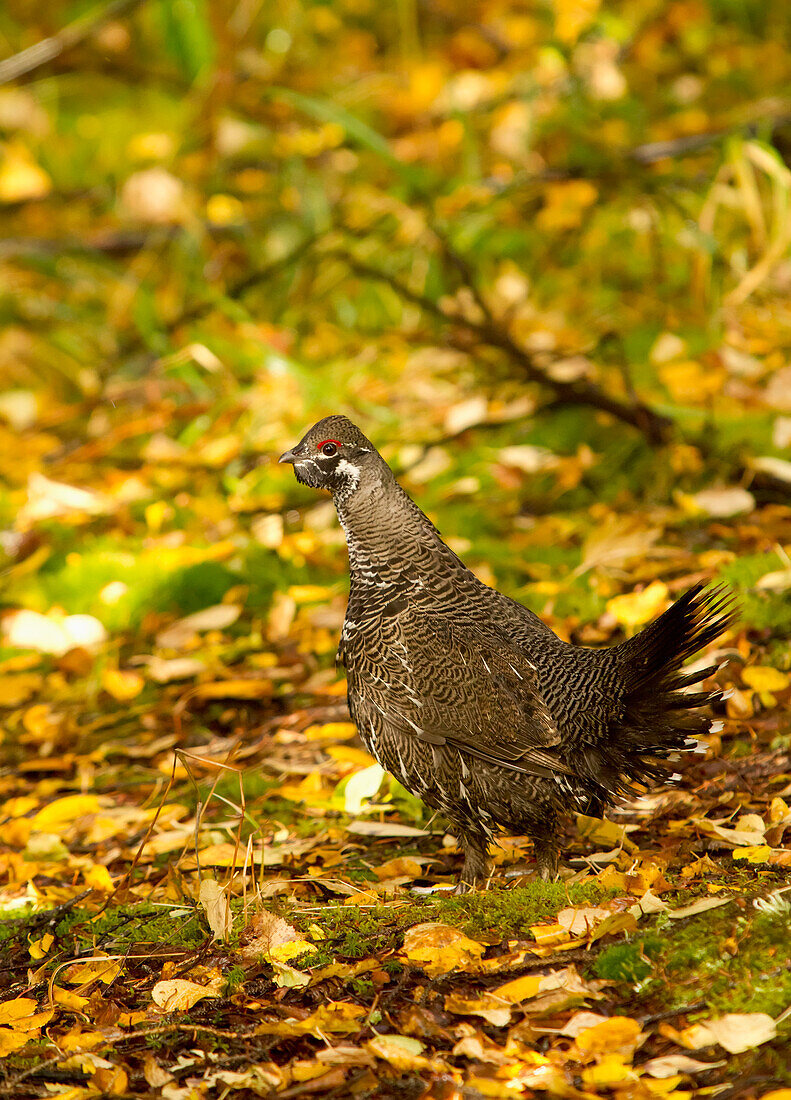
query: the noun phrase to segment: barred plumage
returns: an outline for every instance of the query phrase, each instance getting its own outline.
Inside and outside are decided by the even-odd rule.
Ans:
[[[593,650],[564,643],[531,611],[479,581],[442,540],[436,528],[407,495],[371,442],[344,416],[331,416],[319,422],[280,460],[293,463],[298,481],[331,491],[349,550],[351,590],[338,653],[347,670],[349,707],[364,744],[381,765],[430,806],[443,811],[458,832],[466,855],[461,882],[474,886],[486,878],[489,843],[499,829],[531,836],[542,877],[557,874],[561,817],[575,810],[598,814],[614,798],[667,777],[667,759],[709,729],[709,720],[701,711],[718,693],[684,691],[714,670],[682,673],[683,661],[717,637],[732,621],[731,601],[723,591],[695,586],[639,635],[609,649]]]

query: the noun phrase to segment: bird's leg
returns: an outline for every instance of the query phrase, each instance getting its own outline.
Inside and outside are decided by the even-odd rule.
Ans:
[[[552,881],[558,878],[558,842],[554,830],[548,834],[543,834],[539,836],[533,835],[532,837],[538,873],[541,879],[545,881]]]
[[[488,837],[481,835],[466,835],[461,837],[461,842],[465,857],[462,873],[455,892],[460,894],[476,889],[485,884],[488,876],[489,863],[488,852]]]

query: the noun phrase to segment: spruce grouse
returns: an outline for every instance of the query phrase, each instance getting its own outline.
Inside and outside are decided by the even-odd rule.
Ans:
[[[460,838],[465,856],[461,887],[486,881],[489,844],[498,829],[532,837],[539,871],[544,879],[557,875],[561,819],[574,810],[598,815],[613,798],[667,777],[667,761],[711,725],[699,708],[715,700],[717,693],[685,690],[710,675],[714,668],[682,673],[682,662],[716,638],[732,621],[729,599],[722,591],[694,587],[641,633],[613,647],[597,650],[564,643],[532,612],[480,581],[443,542],[438,531],[398,484],[390,468],[364,434],[343,415],[319,420],[279,462],[292,462],[298,482],[331,491],[348,546],[351,587],[338,655],[347,669],[349,708],[367,750],[409,790],[448,817]]]

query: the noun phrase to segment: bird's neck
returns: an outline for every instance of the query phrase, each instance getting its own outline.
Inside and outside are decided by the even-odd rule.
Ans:
[[[438,568],[445,559],[458,561],[442,541],[437,531],[426,516],[395,481],[387,468],[378,476],[369,478],[347,497],[335,496],[335,504],[347,541],[353,582],[361,570],[383,579],[414,567],[419,558],[425,563],[427,558],[436,561]]]

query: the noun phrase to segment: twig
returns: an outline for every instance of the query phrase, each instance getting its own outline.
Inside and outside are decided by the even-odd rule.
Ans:
[[[23,50],[0,62],[0,85],[8,83],[45,65],[76,45],[89,38],[104,24],[130,12],[142,4],[146,0],[111,0],[110,3],[100,9],[96,9],[78,18],[55,34]]]

